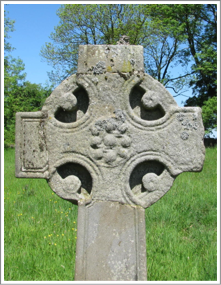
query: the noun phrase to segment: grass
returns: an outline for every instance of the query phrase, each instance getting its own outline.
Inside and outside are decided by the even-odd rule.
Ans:
[[[74,277],[74,268],[77,227],[77,207],[68,202],[61,199],[53,193],[45,180],[41,179],[16,179],[14,173],[15,166],[14,155],[14,150],[9,149],[5,151],[5,157],[4,210],[4,255],[5,259],[4,264],[4,280],[40,281],[45,280],[63,280],[72,281]]]
[[[186,281],[213,281],[217,280],[217,218],[217,190],[216,149],[208,148],[206,151],[206,156],[203,171],[199,173],[184,173],[177,177],[173,186],[167,194],[162,199],[146,210],[146,227],[148,281]]]
[[[216,149],[208,148],[206,152],[206,157],[203,171],[199,173],[184,173],[178,176],[169,192],[159,201],[146,210],[146,225],[147,259],[148,281],[217,281],[217,230],[217,198]],[[13,149],[6,149],[5,154],[4,199],[4,280],[9,281],[74,281],[74,268],[77,226],[77,206],[61,199],[55,195],[43,179],[16,179],[14,175],[15,163]]]

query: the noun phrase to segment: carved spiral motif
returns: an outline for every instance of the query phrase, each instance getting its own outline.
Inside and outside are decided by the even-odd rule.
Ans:
[[[158,102],[157,98],[158,100],[156,92],[148,90],[143,96],[141,99],[141,101],[143,105],[144,108],[148,110],[155,109],[153,108],[157,107]]]
[[[175,177],[170,173],[168,169],[171,168],[171,163],[168,159],[163,157],[158,153],[154,153],[150,152],[148,153],[144,152],[130,158],[125,164],[122,171],[122,176],[125,177],[124,183],[123,194],[129,203],[142,206],[142,207],[146,208],[150,206],[162,197],[171,187],[173,183]]]
[[[147,174],[143,176],[142,181],[143,187],[144,187],[146,191],[151,192],[155,191],[158,187],[158,175],[157,175],[154,173],[147,173]]]
[[[77,107],[77,99],[75,95],[73,94],[71,93],[73,92],[69,92],[67,93],[62,96],[61,95],[60,103],[60,107],[65,111],[71,111],[76,109]]]
[[[77,176],[73,175],[69,175],[71,176],[68,176],[64,179],[63,180],[62,187],[64,191],[71,193],[77,193],[79,190],[82,184],[80,180]]]

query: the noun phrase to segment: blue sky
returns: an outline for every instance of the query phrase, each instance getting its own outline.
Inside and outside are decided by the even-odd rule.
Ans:
[[[15,26],[14,24],[15,31],[10,34],[11,38],[8,40],[15,49],[12,53],[13,57],[20,57],[25,65],[25,71],[27,75],[26,79],[32,83],[38,83],[45,85],[49,80],[47,73],[52,70],[52,67],[48,65],[40,55],[40,51],[46,42],[50,42],[49,35],[54,31],[54,27],[58,25],[59,21],[59,17],[55,14],[61,4],[44,4],[44,1],[39,4],[32,4],[28,2],[30,4],[12,4],[4,5],[4,10],[8,11],[7,17],[15,21]],[[175,98],[179,106],[184,106],[181,102],[186,100],[188,98],[181,96]],[[190,92],[185,94],[191,96],[192,93],[190,88]],[[174,96],[170,88],[169,91]]]
[[[10,4],[4,6],[5,11],[8,11],[7,17],[15,21],[14,28],[16,29],[10,34],[11,38],[8,40],[15,49],[12,53],[13,57],[20,57],[25,64],[25,71],[27,74],[26,80],[30,81],[32,83],[40,83],[44,85],[49,80],[47,75],[47,71],[51,71],[52,69],[43,59],[40,55],[40,51],[42,47],[45,43],[50,41],[49,37],[50,33],[54,31],[54,27],[59,24],[59,18],[56,14],[56,12],[60,6],[60,4]]]

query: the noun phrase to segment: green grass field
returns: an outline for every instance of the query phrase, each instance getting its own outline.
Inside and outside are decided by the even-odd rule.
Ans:
[[[217,281],[217,149],[207,148],[203,172],[199,173],[184,173],[177,177],[171,190],[159,201],[146,210],[146,236],[148,281]],[[43,179],[15,179],[15,162],[13,149],[6,149],[5,154],[4,195],[4,281],[70,281],[74,280],[75,253],[77,233],[77,207],[68,202],[61,199],[55,195]]]

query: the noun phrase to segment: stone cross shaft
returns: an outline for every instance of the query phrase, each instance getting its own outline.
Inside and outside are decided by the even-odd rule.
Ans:
[[[76,254],[75,280],[93,280],[97,281],[120,280],[146,280],[146,246],[144,209],[150,206],[163,196],[171,187],[176,176],[185,171],[201,171],[203,164],[205,151],[203,141],[204,132],[200,108],[179,108],[170,93],[156,80],[144,73],[143,56],[143,47],[128,45],[104,45],[92,46],[79,46],[78,72],[64,80],[47,99],[41,112],[16,113],[16,177],[45,178],[54,192],[60,197],[78,205],[78,234]]]

